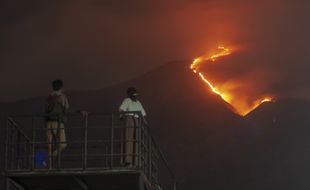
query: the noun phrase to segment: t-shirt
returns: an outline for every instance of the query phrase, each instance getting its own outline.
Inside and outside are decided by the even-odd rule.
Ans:
[[[54,91],[48,96],[51,97],[58,97],[58,102],[66,109],[64,110],[68,110],[69,109],[69,105],[68,100],[65,94],[64,94],[60,91]]]
[[[122,103],[119,109],[122,111],[126,112],[130,112],[139,111],[141,112],[142,116],[146,116],[146,113],[142,105],[139,100],[133,101],[132,99],[128,98],[126,98]],[[132,114],[127,114],[130,115],[135,115],[133,116],[138,117],[137,113],[136,115]]]
[[[49,95],[47,99],[46,112],[47,116],[48,115],[46,119],[48,121],[59,121],[63,122],[66,120],[65,115],[69,108],[69,104],[67,98],[63,93],[58,91],[55,91]]]

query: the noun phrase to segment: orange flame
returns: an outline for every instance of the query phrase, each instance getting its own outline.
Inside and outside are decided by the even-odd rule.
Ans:
[[[232,54],[232,50],[229,49],[219,45],[218,49],[218,53],[214,54],[210,56],[203,56],[196,58],[190,66],[190,69],[195,73],[199,75],[202,80],[203,81],[209,86],[213,93],[214,93],[220,96],[224,101],[228,103],[233,106],[237,114],[244,116],[251,112],[251,111],[255,109],[260,105],[265,102],[270,102],[274,100],[273,96],[268,96],[257,99],[252,105],[248,106],[241,105],[232,101],[232,96],[233,95],[228,92],[222,92],[224,91],[218,89],[204,76],[202,72],[199,72],[199,66],[204,62],[214,62],[221,57],[227,56],[231,54]]]
[[[266,97],[262,99],[260,99],[256,101],[255,102],[253,105],[251,110],[246,113],[247,114],[258,107],[259,106],[263,103],[268,102],[273,102],[274,100],[274,98],[272,97]]]

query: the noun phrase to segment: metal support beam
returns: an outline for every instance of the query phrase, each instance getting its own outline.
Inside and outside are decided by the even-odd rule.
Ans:
[[[5,181],[5,190],[10,190],[10,185],[9,180],[6,176]]]
[[[144,180],[141,174],[139,176],[139,190],[145,190],[145,187],[144,189],[145,185]]]
[[[86,170],[87,168],[87,163],[88,147],[88,117],[87,115],[84,119],[84,141],[83,156],[82,154],[83,158],[82,158],[83,160],[83,169]]]
[[[83,181],[85,180],[83,180],[77,176],[72,176],[72,177],[83,190],[90,190],[89,186]]]
[[[23,185],[17,181],[12,179],[8,177],[6,177],[5,182],[6,190],[10,190],[11,188],[11,186],[13,186],[19,190],[28,190],[28,188],[27,188]]]

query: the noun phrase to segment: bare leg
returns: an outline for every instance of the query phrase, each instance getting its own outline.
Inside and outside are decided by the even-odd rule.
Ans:
[[[126,132],[126,155],[125,162],[130,164],[130,167],[133,163],[133,144],[134,144],[133,140],[134,130],[133,126],[129,127],[127,127]]]
[[[60,124],[58,131],[57,129],[58,133],[58,146],[57,150],[54,151],[52,155],[54,156],[58,156],[56,155],[61,154],[62,151],[67,147],[66,140],[66,136],[64,126],[64,124]]]

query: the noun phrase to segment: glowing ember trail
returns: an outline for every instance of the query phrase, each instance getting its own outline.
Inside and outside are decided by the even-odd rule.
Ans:
[[[231,50],[222,46],[218,46],[218,52],[210,56],[203,56],[196,58],[190,66],[190,68],[194,73],[198,74],[201,79],[209,86],[212,91],[213,92],[221,97],[224,101],[228,103],[235,109],[234,111],[238,114],[244,116],[248,114],[250,112],[255,109],[260,105],[265,102],[270,102],[274,100],[274,98],[270,96],[265,96],[258,99],[248,105],[247,103],[242,102],[238,101],[234,101],[234,95],[222,89],[220,90],[206,78],[203,73],[199,71],[199,67],[204,63],[214,63],[220,58],[232,54]]]

